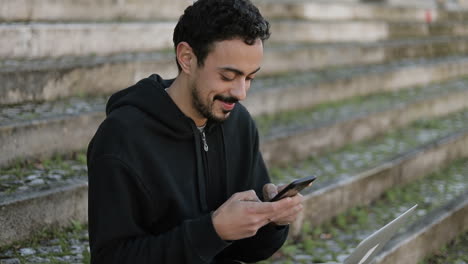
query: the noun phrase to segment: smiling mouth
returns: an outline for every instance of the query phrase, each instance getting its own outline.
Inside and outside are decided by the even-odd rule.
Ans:
[[[218,95],[219,96],[215,96],[214,100],[216,100],[220,101],[223,109],[223,112],[227,113],[231,111],[235,106],[235,105],[238,101],[238,99],[233,97],[226,97]]]
[[[222,103],[223,110],[226,112],[227,110],[228,112],[232,110],[235,106],[235,103],[227,102],[223,101],[219,101]]]

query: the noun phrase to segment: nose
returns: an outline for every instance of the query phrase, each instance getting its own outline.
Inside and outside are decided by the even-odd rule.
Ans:
[[[233,86],[233,87],[230,92],[232,96],[236,98],[240,101],[246,99],[247,92],[250,86],[250,81],[243,79],[240,78]]]

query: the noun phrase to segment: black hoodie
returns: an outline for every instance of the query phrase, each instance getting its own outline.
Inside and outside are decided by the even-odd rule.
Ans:
[[[100,126],[88,148],[89,191],[89,226],[92,263],[139,263],[230,263],[234,260],[253,262],[267,258],[280,248],[287,236],[288,228],[280,228],[270,225],[261,228],[254,237],[230,242],[222,240],[217,234],[212,223],[211,214],[234,193],[254,189],[261,200],[262,186],[270,181],[259,150],[258,134],[254,122],[244,107],[238,103],[226,121],[221,124],[207,124],[205,131],[208,151],[204,150],[202,135],[192,120],[183,114],[164,90],[172,82],[162,80],[158,75],[152,75],[133,86],[114,94],[110,99],[106,107],[107,118]]]

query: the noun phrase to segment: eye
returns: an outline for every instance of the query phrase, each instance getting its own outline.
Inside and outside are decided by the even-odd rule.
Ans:
[[[255,77],[248,76],[247,78],[246,76],[246,80],[249,81],[253,81]]]
[[[233,79],[232,78],[228,78],[227,76],[220,74],[222,75],[220,75],[222,80],[225,81],[233,81]]]

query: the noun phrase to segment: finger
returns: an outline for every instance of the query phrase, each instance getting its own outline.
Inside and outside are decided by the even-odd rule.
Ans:
[[[291,208],[296,204],[293,199],[294,198],[289,197],[285,197],[287,198],[284,198],[274,202],[271,202],[274,206],[275,211],[277,211],[273,213],[279,214],[277,213],[282,212]]]
[[[275,202],[266,202],[260,203],[265,207],[256,211],[259,213],[265,213],[269,215],[266,217],[273,218],[277,218],[279,214],[280,215],[284,214],[299,205],[302,207],[303,196],[299,194],[296,195],[292,197],[287,197]]]
[[[242,206],[245,206],[249,213],[259,214],[263,214],[265,218],[265,219],[270,218],[274,215],[275,215],[275,209],[272,203],[268,202],[252,202],[248,201],[250,202],[243,202]]]
[[[253,203],[249,204],[248,211],[250,213],[260,214],[267,219],[273,219],[278,216],[291,209],[287,202],[282,205],[280,203],[276,202],[264,202],[260,203]],[[289,199],[290,198],[286,198],[282,200]]]
[[[295,204],[291,202],[290,206],[288,207],[286,207],[279,211],[278,212],[275,218],[276,218],[287,215],[291,214],[299,209],[300,210],[302,210],[303,206],[303,204],[301,203],[297,203]]]
[[[291,197],[292,201],[292,204],[296,205],[302,203],[304,199],[302,194],[299,193],[295,195],[296,196]]]
[[[286,217],[279,219],[272,219],[272,222],[277,225],[288,225],[296,221],[297,215],[293,215],[293,216]]]
[[[270,200],[277,195],[278,192],[277,188],[274,184],[270,183],[263,185],[263,195],[264,201],[268,201]]]
[[[300,204],[302,204],[303,200],[303,196],[300,194],[296,194],[295,196],[283,198],[283,199],[273,202],[276,213],[275,211],[274,213],[279,214],[277,213],[282,213]]]
[[[288,207],[293,207],[303,202],[303,196],[299,193],[296,194],[296,195],[288,197],[289,199],[289,205],[287,202],[285,206]],[[287,199],[285,198],[278,201],[276,202],[282,201]],[[283,205],[280,206],[283,207]]]
[[[278,220],[280,220],[284,218],[289,218],[287,217],[293,216],[297,214],[303,210],[303,208],[302,204],[297,205],[289,209],[282,212],[274,217],[273,219]]]
[[[303,206],[300,204],[283,213],[271,219],[273,221],[278,224],[279,223],[291,222],[295,221],[295,220],[302,211],[303,210]]]
[[[260,202],[260,200],[256,194],[254,190],[250,190],[246,191],[237,193],[233,196],[235,200],[242,201],[247,201]]]

